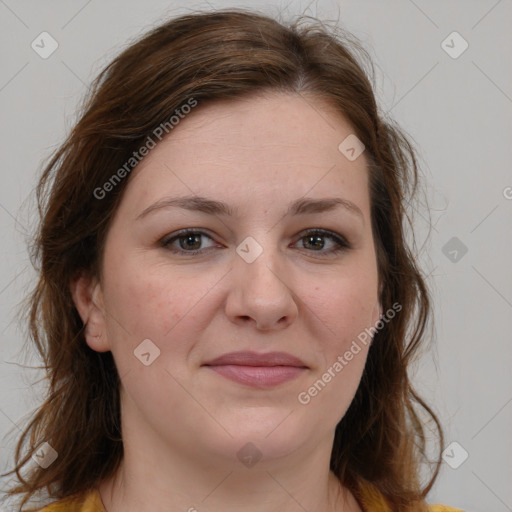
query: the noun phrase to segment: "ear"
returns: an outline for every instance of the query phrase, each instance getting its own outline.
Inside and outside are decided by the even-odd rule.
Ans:
[[[107,352],[110,348],[107,337],[106,326],[106,316],[103,304],[103,296],[100,284],[96,278],[92,278],[82,273],[73,280],[70,287],[73,300],[79,314],[85,326],[85,339],[90,348],[99,352]]]

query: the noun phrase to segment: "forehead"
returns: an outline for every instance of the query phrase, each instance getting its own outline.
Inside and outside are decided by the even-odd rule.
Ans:
[[[198,106],[180,121],[164,139],[156,145],[134,170],[131,179],[136,186],[129,185],[126,194],[141,207],[150,200],[156,200],[165,193],[195,194],[215,197],[232,204],[249,202],[258,198],[261,204],[266,202],[269,207],[275,203],[276,197],[289,197],[334,195],[338,192],[349,197],[363,209],[368,208],[367,187],[367,167],[364,153],[352,162],[340,151],[339,144],[355,132],[350,123],[325,100],[310,95],[267,92],[235,100],[218,101]]]

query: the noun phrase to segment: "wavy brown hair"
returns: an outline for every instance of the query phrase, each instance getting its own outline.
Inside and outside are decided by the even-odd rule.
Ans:
[[[18,479],[8,496],[22,495],[20,510],[36,493],[46,490],[51,498],[58,499],[91,490],[116,471],[123,456],[119,393],[120,381],[111,352],[99,353],[89,348],[84,337],[84,326],[71,298],[70,284],[80,271],[100,277],[104,238],[130,176],[121,180],[100,199],[96,193],[164,121],[192,99],[200,106],[215,100],[237,98],[269,89],[323,99],[350,122],[357,137],[364,143],[368,166],[372,229],[375,242],[383,312],[397,302],[403,307],[399,314],[375,334],[355,398],[336,429],[330,465],[342,484],[358,496],[361,483],[370,483],[382,493],[394,512],[424,510],[426,497],[439,472],[444,435],[436,415],[412,388],[409,369],[424,339],[431,312],[430,294],[405,234],[411,223],[407,208],[415,195],[420,176],[414,147],[402,130],[378,109],[373,90],[375,75],[371,58],[358,40],[337,25],[330,26],[303,15],[287,25],[265,15],[242,9],[190,13],[166,22],[130,45],[101,72],[92,85],[77,124],[44,169],[37,188],[40,222],[32,254],[39,278],[29,300],[30,337],[41,356],[49,379],[47,395],[18,440],[13,471]],[[20,471],[43,440],[58,452],[58,457],[46,470],[36,466],[25,476]],[[426,420],[434,424],[440,450],[433,461],[428,461]],[[421,475],[424,462],[434,466],[426,484]]]

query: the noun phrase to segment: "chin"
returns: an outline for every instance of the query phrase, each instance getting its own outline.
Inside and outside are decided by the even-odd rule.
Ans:
[[[245,409],[233,417],[223,419],[219,417],[219,422],[231,435],[226,434],[211,440],[211,447],[221,458],[226,456],[229,461],[235,459],[236,465],[243,463],[245,457],[259,460],[260,468],[267,462],[280,459],[288,456],[310,440],[319,429],[312,426],[308,429],[305,421],[298,413],[290,408],[268,408],[257,408]]]

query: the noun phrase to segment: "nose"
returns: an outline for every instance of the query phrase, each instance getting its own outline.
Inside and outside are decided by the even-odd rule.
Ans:
[[[253,324],[257,330],[267,330],[284,329],[294,322],[298,315],[298,307],[297,298],[293,292],[293,283],[291,283],[290,271],[286,272],[285,267],[278,262],[279,255],[270,254],[270,250],[266,250],[250,264],[236,254],[232,272],[230,274],[231,282],[225,308],[228,318],[237,325]]]

